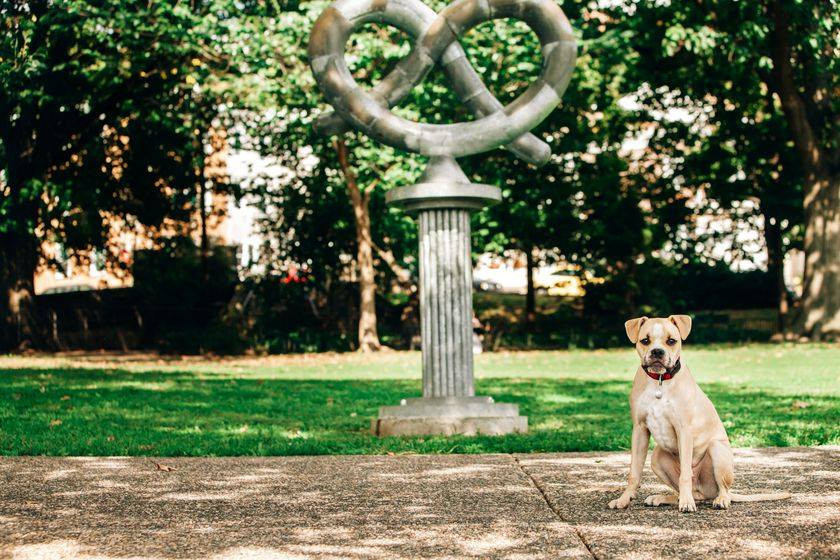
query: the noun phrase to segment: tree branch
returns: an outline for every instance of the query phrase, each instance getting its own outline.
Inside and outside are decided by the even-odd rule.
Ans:
[[[351,189],[358,190],[355,174],[353,172],[349,164],[348,149],[345,141],[341,139],[336,139],[334,142],[334,146],[336,150],[339,166],[347,184]]]
[[[371,244],[375,251],[382,261],[386,263],[401,285],[406,286],[410,286],[411,278],[410,272],[399,264],[393,254],[390,250],[385,251],[379,246],[371,240]]]
[[[797,90],[791,60],[792,52],[790,42],[790,19],[780,0],[772,0],[770,10],[773,21],[773,27],[771,37],[771,50],[774,66],[774,85],[793,136],[794,142],[806,167],[815,170],[825,165],[824,153],[814,132],[814,128],[808,117],[806,105]]]

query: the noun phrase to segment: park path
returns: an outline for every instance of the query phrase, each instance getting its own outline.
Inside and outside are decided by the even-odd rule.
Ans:
[[[356,559],[427,558],[739,558],[840,558],[840,447],[744,449],[736,451],[736,489],[744,493],[769,488],[793,491],[794,499],[778,503],[736,504],[729,511],[717,511],[704,504],[696,514],[680,514],[672,508],[646,508],[637,501],[626,511],[608,511],[605,504],[621,490],[630,457],[624,453],[418,456],[347,456],[266,458],[0,458],[0,558],[31,559],[274,559],[343,558]],[[661,488],[648,472],[642,487],[642,496]]]

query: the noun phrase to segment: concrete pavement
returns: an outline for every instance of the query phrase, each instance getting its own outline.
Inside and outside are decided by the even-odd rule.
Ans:
[[[840,447],[736,450],[736,490],[744,494],[764,489],[785,489],[795,493],[792,500],[768,503],[734,504],[730,511],[715,511],[704,503],[696,514],[681,514],[671,507],[645,508],[638,499],[627,512],[607,510],[606,503],[621,491],[630,458],[626,453],[420,456],[350,456],[263,458],[0,458],[0,558],[30,559],[136,559],[167,558],[214,559],[346,558],[359,559],[424,558],[683,558],[687,557],[788,558],[840,558]],[[639,496],[663,490],[648,471]]]

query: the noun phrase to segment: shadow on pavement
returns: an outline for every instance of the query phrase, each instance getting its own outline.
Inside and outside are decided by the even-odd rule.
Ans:
[[[483,557],[531,558],[546,555],[557,558],[589,557],[571,528],[560,522],[510,456],[450,456],[173,459],[109,458],[7,458],[0,460],[2,471],[0,542],[6,544],[5,553],[16,559],[115,558],[350,558]],[[153,461],[175,468],[174,472],[158,470]]]
[[[552,507],[564,519],[573,524],[598,558],[695,558],[720,557],[744,559],[791,558],[840,558],[840,447],[811,448],[735,449],[735,492],[743,494],[785,490],[795,494],[792,500],[754,503],[736,503],[727,511],[714,510],[708,502],[700,502],[698,513],[684,514],[669,506],[654,508],[643,506],[645,496],[668,491],[651,472],[648,461],[638,497],[625,511],[608,510],[607,502],[618,496],[624,488],[629,466],[629,454],[518,455],[523,468],[545,492]]]

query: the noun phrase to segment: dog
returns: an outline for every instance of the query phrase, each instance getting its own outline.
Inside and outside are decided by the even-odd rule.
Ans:
[[[729,509],[731,502],[749,502],[787,499],[792,495],[786,492],[769,494],[741,495],[731,491],[734,480],[734,460],[727,433],[713,404],[697,384],[690,371],[681,361],[682,341],[688,337],[693,323],[688,315],[672,315],[667,318],[634,318],[625,323],[626,332],[642,360],[636,372],[630,398],[632,423],[631,460],[627,486],[622,495],[608,503],[610,509],[625,509],[636,496],[648,450],[651,434],[656,444],[651,457],[651,468],[658,478],[676,493],[649,495],[644,502],[646,506],[677,505],[682,512],[697,511],[696,500],[712,500],[714,508]]]

